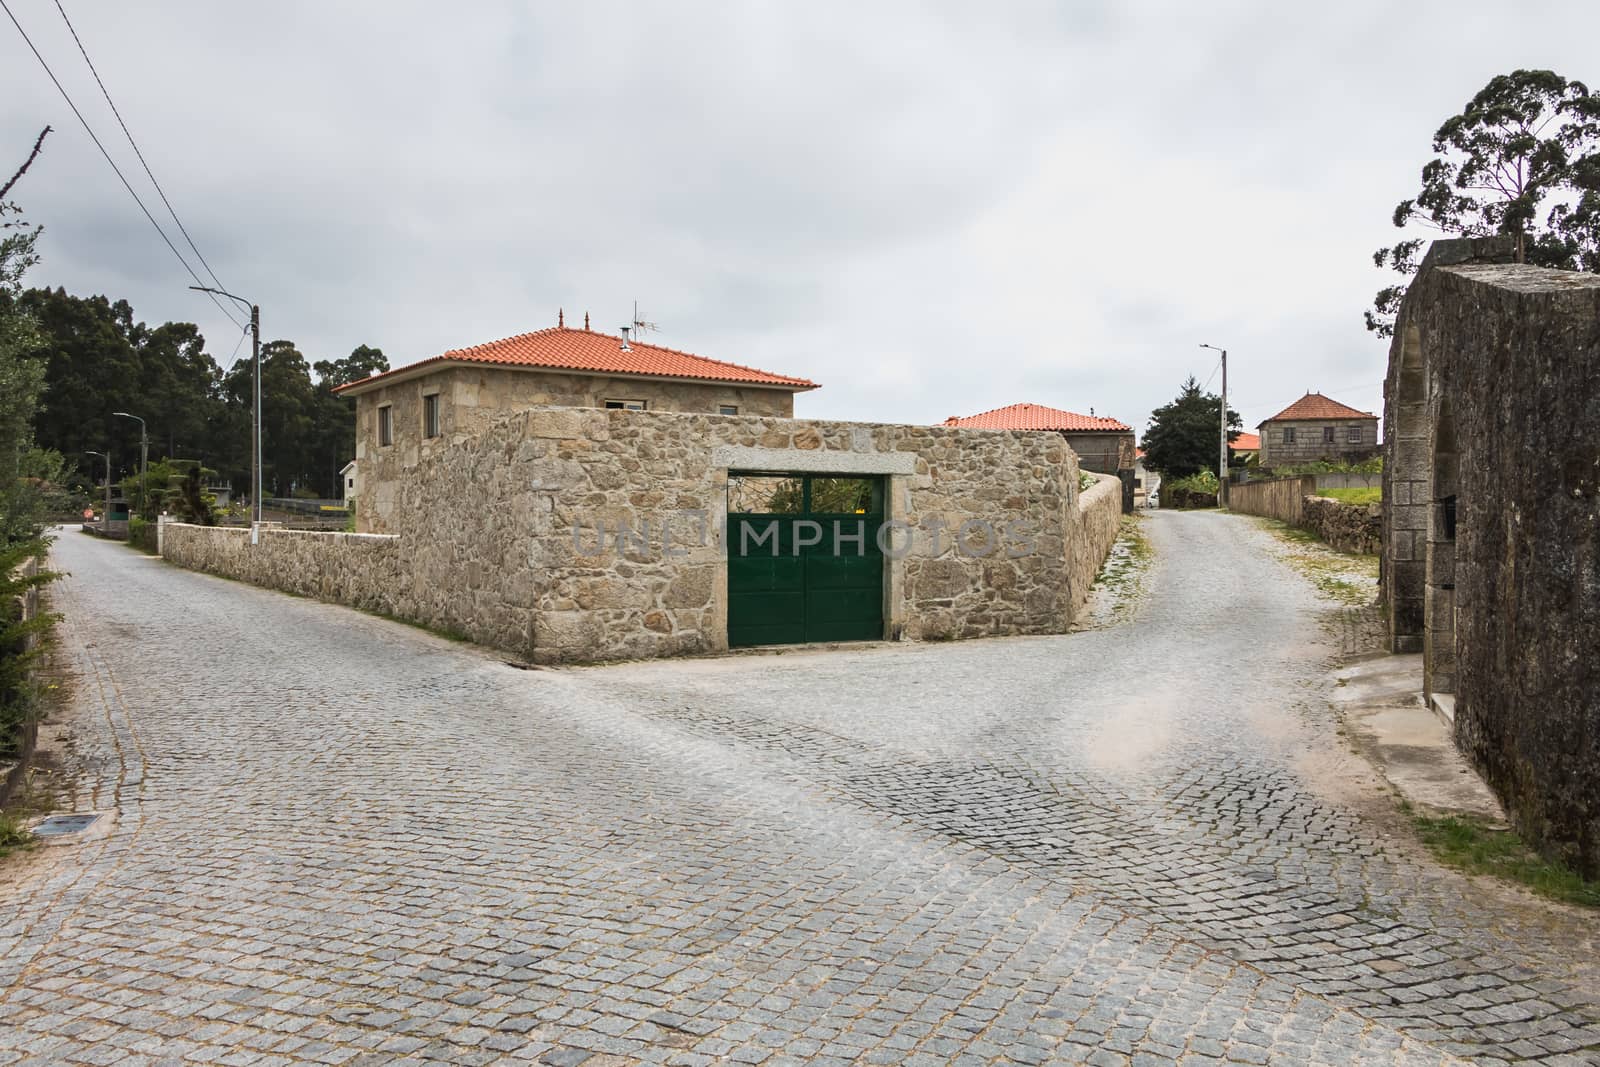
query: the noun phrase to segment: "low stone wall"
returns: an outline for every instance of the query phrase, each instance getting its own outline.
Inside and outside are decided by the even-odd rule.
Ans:
[[[1376,554],[1381,550],[1382,536],[1382,509],[1380,504],[1366,505],[1349,504],[1330,498],[1310,496],[1302,501],[1303,513],[1302,525],[1316,534],[1320,540],[1341,551],[1365,554]]]
[[[1228,506],[1230,510],[1277,519],[1295,525],[1303,525],[1303,499],[1316,491],[1317,475],[1299,475],[1253,482],[1230,484],[1228,488]]]
[[[1216,493],[1208,493],[1176,488],[1165,488],[1160,491],[1160,504],[1163,509],[1199,509],[1216,507],[1218,502]]]
[[[1080,494],[1073,514],[1071,535],[1068,540],[1068,579],[1074,615],[1084,603],[1121,529],[1123,482],[1117,476],[1096,474],[1097,484]]]
[[[211,527],[163,522],[158,533],[162,557],[177,565],[299,595],[346,604],[364,610],[417,619],[414,586],[396,536],[287,530],[266,526],[260,532],[258,545],[251,545],[249,528]]]

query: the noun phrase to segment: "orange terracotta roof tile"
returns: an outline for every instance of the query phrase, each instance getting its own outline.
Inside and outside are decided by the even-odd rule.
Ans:
[[[1260,438],[1258,434],[1240,432],[1230,443],[1229,447],[1236,450],[1245,451],[1258,451],[1260,447]]]
[[[554,327],[448,352],[340,387],[336,392],[363,390],[393,376],[412,373],[433,363],[457,362],[633,376],[714,381],[800,391],[818,388],[818,383],[637,341],[629,341],[629,350],[622,350],[622,337],[589,330]]]
[[[943,425],[953,427],[984,429],[1130,432],[1133,428],[1113,418],[1088,416],[1031,403],[1018,403],[966,417],[949,417]]]
[[[1333,400],[1319,393],[1310,392],[1276,415],[1261,423],[1284,420],[1306,420],[1360,418],[1377,418],[1374,414],[1358,410]]]

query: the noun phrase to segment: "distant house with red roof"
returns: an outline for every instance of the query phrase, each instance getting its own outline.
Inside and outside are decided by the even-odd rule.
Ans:
[[[1326,460],[1330,461],[1366,459],[1379,450],[1378,416],[1348,406],[1316,392],[1309,392],[1278,414],[1260,423],[1260,465],[1264,467],[1282,466]]]
[[[590,330],[565,327],[563,315],[556,326],[466,348],[457,349],[340,387],[335,392],[356,398],[356,462],[361,493],[383,494],[397,476],[444,442],[480,430],[496,416],[531,407],[579,407],[793,417],[794,394],[819,387],[814,382]]]
[[[1123,482],[1123,511],[1130,511],[1134,505],[1136,444],[1134,428],[1113,418],[1086,415],[1031,403],[1018,403],[964,417],[951,416],[944,421],[944,426],[971,429],[1043,431],[1060,433],[1078,457],[1080,470],[1118,476]]]
[[[1133,468],[1135,459],[1135,435],[1132,427],[1113,418],[1084,415],[1033,403],[1018,403],[965,417],[952,416],[944,421],[944,426],[977,429],[1049,431],[1061,433],[1078,456],[1081,469],[1114,475]]]

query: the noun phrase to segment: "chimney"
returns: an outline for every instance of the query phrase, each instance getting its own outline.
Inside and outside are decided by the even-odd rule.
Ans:
[[[558,328],[564,328],[564,309],[558,309]]]
[[[588,312],[586,310],[584,317],[584,331],[590,331],[590,317]]]
[[[631,347],[629,343],[629,338],[630,326],[623,326],[621,329],[622,340],[621,345],[621,351],[631,351]]]

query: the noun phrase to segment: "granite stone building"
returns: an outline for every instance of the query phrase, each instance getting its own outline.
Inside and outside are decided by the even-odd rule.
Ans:
[[[1357,460],[1369,458],[1379,451],[1378,416],[1357,410],[1316,392],[1309,392],[1281,412],[1259,424],[1259,466],[1270,467],[1319,461]]]
[[[1520,833],[1594,877],[1600,876],[1600,310],[1600,276],[1512,263],[1512,239],[1435,241],[1407,292],[1396,323],[1385,388],[1387,435],[1383,476],[1383,582],[1393,651],[1424,653],[1426,689],[1437,710],[1452,721],[1457,743],[1497,792]]]
[[[398,477],[431,454],[484,429],[498,416],[535,407],[576,407],[641,411],[793,417],[794,394],[819,387],[807,379],[777,374],[590,330],[559,325],[446,353],[343,386],[336,391],[357,400],[355,469],[344,476],[358,488],[356,511],[358,531],[381,532],[391,526]]]
[[[1125,484],[1124,511],[1133,508],[1137,456],[1135,433],[1132,427],[1113,418],[1084,415],[1033,403],[1018,403],[964,417],[952,416],[944,421],[945,426],[969,429],[1014,430],[1059,433],[1077,456],[1081,470],[1118,476]]]

